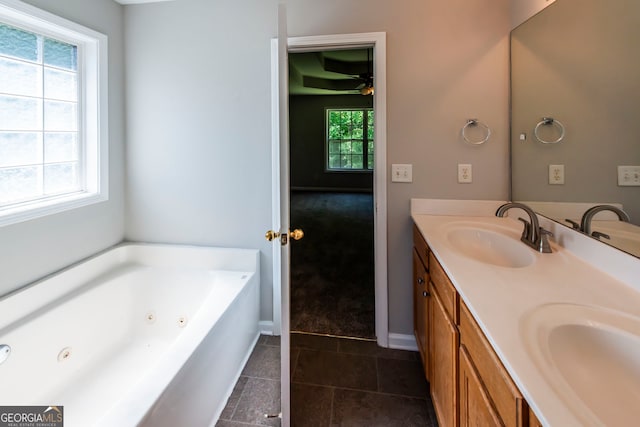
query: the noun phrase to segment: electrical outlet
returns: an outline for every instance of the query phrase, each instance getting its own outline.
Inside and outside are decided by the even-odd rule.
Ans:
[[[618,166],[618,186],[640,186],[640,166]]]
[[[554,185],[561,185],[565,184],[565,180],[564,165],[549,165],[549,184]]]
[[[458,164],[458,183],[472,183],[472,165],[470,164]]]
[[[412,182],[412,164],[392,164],[392,182],[403,182],[408,183]]]

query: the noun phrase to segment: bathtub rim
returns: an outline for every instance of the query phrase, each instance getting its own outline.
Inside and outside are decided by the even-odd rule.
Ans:
[[[80,259],[27,283],[21,285],[5,294],[0,295],[0,304],[5,300],[25,291],[40,284],[45,281],[52,279],[68,271],[93,260],[109,252],[130,246],[170,247],[200,249],[212,249],[227,250],[225,249],[240,251],[255,252],[259,255],[261,250],[257,249],[236,247],[214,246],[202,244],[195,244],[160,242],[149,242],[141,241],[123,240],[119,242]],[[259,257],[258,259],[258,268],[259,266]]]
[[[245,271],[260,274],[260,251],[256,249],[236,248],[231,248],[215,246],[191,245],[160,243],[136,242],[126,241],[105,249],[47,275],[9,293],[4,296],[0,296],[0,308],[8,299],[16,298],[16,306],[10,306],[6,312],[0,312],[0,333],[8,328],[35,313],[54,305],[75,292],[81,292],[88,280],[81,275],[91,267],[98,258],[106,256],[105,260],[98,273],[93,272],[90,279],[94,279],[115,266],[124,264],[123,258],[126,254],[126,249],[138,247],[161,248],[185,250],[193,250],[205,252],[209,250],[222,252],[231,251],[241,253],[252,259],[250,271],[231,268],[220,268],[221,270],[236,271]],[[33,289],[47,281],[51,281],[44,293]]]

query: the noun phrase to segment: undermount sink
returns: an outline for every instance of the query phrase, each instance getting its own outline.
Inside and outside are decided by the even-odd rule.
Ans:
[[[494,227],[487,224],[474,224],[463,223],[459,224],[451,224],[448,229],[447,234],[448,241],[457,252],[471,259],[484,263],[502,267],[521,268],[530,265],[535,259],[530,249],[508,230],[498,227]]]
[[[623,313],[602,308],[569,304],[550,304],[539,307],[522,320],[521,333],[529,354],[542,375],[577,417],[581,418],[585,425],[633,425],[640,417],[640,331],[640,319]]]

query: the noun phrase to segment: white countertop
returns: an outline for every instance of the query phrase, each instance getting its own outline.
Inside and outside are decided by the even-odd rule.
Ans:
[[[420,214],[415,212],[430,212],[429,209],[416,209],[417,203],[412,203],[412,218],[475,318],[507,370],[542,423],[550,426],[599,425],[598,421],[583,411],[572,409],[565,399],[544,377],[530,356],[531,340],[527,341],[525,330],[526,319],[535,310],[542,306],[557,303],[585,305],[614,310],[634,316],[640,316],[640,293],[635,284],[626,283],[590,264],[567,249],[552,242],[553,254],[542,254],[530,249],[536,261],[526,267],[518,268],[500,267],[480,262],[465,256],[456,251],[447,237],[447,226],[453,223],[470,222],[505,228],[518,241],[522,230],[522,224],[514,219],[491,216],[495,210],[492,205],[487,209],[488,215],[475,216],[445,215],[441,209],[437,210],[439,215]],[[474,210],[474,215],[481,215],[480,211]]]

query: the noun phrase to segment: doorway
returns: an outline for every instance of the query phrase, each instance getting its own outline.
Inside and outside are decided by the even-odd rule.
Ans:
[[[307,237],[291,247],[291,316],[291,332],[375,339],[374,210],[373,184],[375,145],[373,47],[360,47],[307,52],[293,52],[289,55],[290,220],[292,227],[303,228]]]
[[[286,40],[286,48],[289,53],[323,51],[341,49],[349,49],[373,47],[373,72],[376,78],[374,104],[375,138],[375,148],[373,182],[374,225],[375,293],[375,334],[378,345],[385,347],[389,346],[388,317],[387,250],[386,183],[387,179],[386,170],[386,33],[362,33],[321,36],[291,37]],[[280,57],[278,43],[274,41],[272,45],[272,57],[273,81],[272,90],[274,102],[272,119],[274,126],[273,140],[274,160],[274,173],[273,177],[275,200],[274,213],[278,218],[281,214],[287,216],[283,223],[288,224],[288,203],[283,211],[276,209],[280,204],[281,196],[289,193],[288,175],[278,176],[280,169],[277,153],[283,153],[284,147],[288,147],[288,142],[280,143],[278,137],[283,122],[278,118],[278,62]],[[274,249],[274,330],[275,334],[289,335],[289,290],[288,275],[281,274],[288,270],[287,256],[280,258],[280,250]],[[288,351],[288,338],[283,345],[283,360]],[[283,366],[288,365],[288,361],[284,359]],[[283,264],[282,271],[280,267],[281,258]]]
[[[272,176],[273,196],[273,229],[289,231],[289,200],[290,184],[289,180],[288,67],[287,55],[290,53],[352,48],[373,47],[373,66],[376,82],[374,105],[375,133],[375,168],[373,176],[375,282],[375,332],[377,344],[382,347],[389,347],[388,318],[386,186],[386,33],[345,34],[324,36],[286,37],[286,26],[282,26],[277,40],[272,40],[272,154],[273,172]],[[281,335],[281,396],[283,425],[289,425],[290,403],[289,385],[290,381],[290,285],[290,245],[274,246],[273,253],[273,330],[276,335]],[[279,10],[279,22],[286,22],[286,11],[282,6]]]

